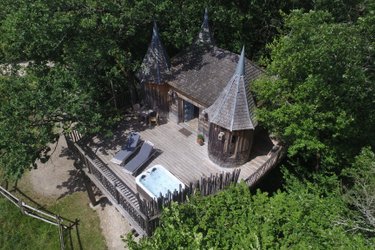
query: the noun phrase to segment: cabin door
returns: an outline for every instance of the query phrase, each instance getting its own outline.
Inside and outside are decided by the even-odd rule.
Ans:
[[[184,100],[184,105],[183,109],[184,113],[184,122],[187,122],[193,119],[194,119],[194,105],[189,102],[185,101]]]

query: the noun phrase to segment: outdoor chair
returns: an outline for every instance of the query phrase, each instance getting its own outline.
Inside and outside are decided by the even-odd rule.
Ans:
[[[125,165],[123,169],[125,172],[134,175],[136,175],[137,171],[151,158],[154,145],[150,142],[149,141],[145,141],[142,146],[138,154],[131,160],[127,163]]]
[[[159,125],[159,115],[157,111],[156,114],[154,116],[150,116],[149,119],[149,124],[151,125],[155,123],[157,125]]]
[[[111,163],[112,162],[119,165],[123,164],[135,151],[137,147],[140,140],[140,135],[137,133],[131,133],[127,141],[122,147],[120,151],[115,154],[115,156],[111,159]]]

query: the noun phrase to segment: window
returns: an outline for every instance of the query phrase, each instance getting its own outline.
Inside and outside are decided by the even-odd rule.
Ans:
[[[237,139],[237,136],[233,135],[232,135],[230,139],[229,146],[229,155],[232,156],[233,156],[233,155],[235,152],[236,143]]]

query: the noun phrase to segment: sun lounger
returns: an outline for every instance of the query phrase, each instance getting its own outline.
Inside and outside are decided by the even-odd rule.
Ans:
[[[132,133],[128,139],[127,143],[124,145],[123,145],[122,149],[118,152],[116,154],[110,161],[114,163],[120,165],[124,163],[126,159],[128,159],[135,151],[139,142],[140,136],[138,133]]]
[[[145,141],[142,146],[138,154],[124,166],[123,170],[127,173],[134,175],[135,175],[138,170],[150,159],[152,154],[153,148],[154,145],[150,142],[149,141]]]

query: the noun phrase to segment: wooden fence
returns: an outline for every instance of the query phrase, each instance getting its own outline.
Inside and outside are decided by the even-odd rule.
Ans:
[[[182,202],[186,201],[188,197],[197,192],[204,196],[213,194],[225,188],[233,183],[237,183],[241,171],[237,169],[232,172],[220,173],[207,177],[203,177],[194,183],[190,183],[187,187],[160,197],[152,201],[141,199],[138,193],[136,193],[131,189],[104,163],[92,152],[90,148],[84,146],[73,140],[80,137],[66,136],[68,147],[76,156],[79,160],[85,173],[90,179],[107,197],[120,212],[124,216],[126,217],[138,233],[142,235],[151,235],[159,224],[159,218],[163,207],[171,204],[171,202]]]
[[[67,247],[65,243],[64,234],[64,230],[71,230],[73,227],[78,225],[78,219],[74,222],[66,219],[63,219],[58,215],[45,211],[40,210],[28,205],[1,186],[0,187],[0,194],[7,199],[17,207],[18,207],[23,214],[37,219],[47,223],[58,227],[59,233],[60,249],[64,250]],[[71,242],[70,248],[73,249],[72,242]],[[82,249],[82,247],[79,248]]]
[[[245,178],[245,183],[250,187],[252,187],[264,177],[266,173],[278,164],[284,156],[285,154],[285,148],[281,146],[277,146],[272,149],[270,153],[270,157],[261,167],[257,169],[257,171],[246,179]]]
[[[168,192],[165,196],[161,196],[153,200],[154,201],[143,200],[140,202],[141,210],[151,218],[156,218],[162,211],[163,207],[168,206],[173,202],[183,203],[192,195],[198,192],[203,196],[206,196],[214,194],[224,189],[232,184],[237,184],[240,173],[240,169],[236,169],[232,172],[226,172],[218,173],[214,175],[212,174],[208,177],[201,177],[201,179],[191,183],[183,189],[182,189],[180,185],[180,189],[173,192]]]

